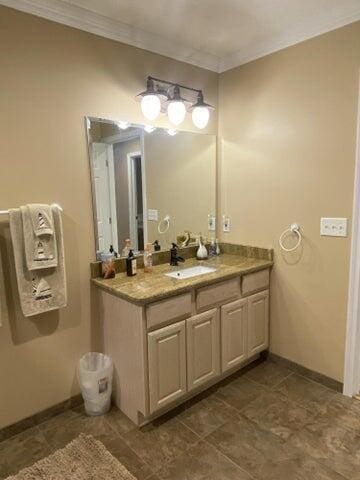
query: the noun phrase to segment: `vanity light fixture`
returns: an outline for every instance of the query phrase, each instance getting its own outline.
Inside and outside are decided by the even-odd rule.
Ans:
[[[152,78],[148,76],[146,90],[138,95],[136,96],[141,98],[141,109],[144,116],[149,120],[155,120],[160,113],[161,107],[161,102],[158,93],[155,89],[154,82]]]
[[[156,130],[156,127],[155,127],[151,125],[146,125],[145,124],[144,129],[147,133],[151,133]]]
[[[121,121],[117,123],[118,127],[122,130],[126,130],[130,126],[129,122],[123,121]]]
[[[177,126],[181,124],[184,120],[186,113],[185,99],[181,97],[180,93],[180,89],[177,84],[174,88],[173,94],[167,105],[167,112],[169,120],[173,125]]]
[[[210,110],[214,108],[210,105],[204,102],[203,93],[199,91],[197,99],[197,102],[191,106],[192,118],[193,122],[196,127],[200,129],[204,129],[207,125],[209,120],[210,114]]]
[[[171,129],[173,128],[169,129],[168,128],[167,132],[170,136],[174,136],[178,133],[176,129]]]
[[[166,112],[171,123],[176,126],[180,125],[184,121],[187,110],[192,113],[192,119],[194,124],[197,128],[202,129],[206,127],[209,121],[210,115],[210,111],[215,107],[205,103],[203,93],[201,90],[149,76],[147,79],[147,86],[145,91],[135,97],[141,99],[141,110],[145,117],[150,120],[155,120],[159,115],[161,111]],[[181,96],[181,90],[186,90],[196,95],[196,99],[190,101]]]

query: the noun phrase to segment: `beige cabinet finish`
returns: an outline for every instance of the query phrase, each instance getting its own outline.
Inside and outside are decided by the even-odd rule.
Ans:
[[[196,297],[196,305],[197,311],[207,310],[213,307],[221,304],[236,298],[240,296],[240,283],[239,278],[233,278],[233,279],[222,282],[212,285],[208,287],[204,287],[197,290]]]
[[[248,299],[241,299],[221,307],[221,357],[222,371],[224,372],[237,366],[242,364],[247,358],[247,342],[248,320]]]
[[[269,270],[268,269],[248,274],[242,277],[241,286],[242,296],[246,296],[261,290],[268,288],[269,284]]]
[[[254,355],[268,348],[269,342],[269,292],[268,290],[258,293],[249,297],[248,302],[248,352],[249,356]]]
[[[219,309],[214,309],[207,312],[192,317],[186,321],[187,345],[187,382],[189,391],[197,387],[206,383],[213,378],[220,374],[220,346],[219,323]]]
[[[134,304],[98,289],[100,300],[99,306],[104,328],[104,352],[110,355],[114,362],[114,375],[113,398],[117,406],[137,425],[143,425],[231,374],[269,346],[269,270],[267,269],[197,288],[143,306]]]
[[[183,319],[191,315],[192,308],[191,299],[191,293],[185,293],[187,294],[180,295],[153,303],[146,307],[147,328],[151,328],[158,325],[172,321]]]
[[[186,342],[185,321],[182,321],[148,333],[148,350],[149,372],[149,384],[150,414],[172,402],[186,393]]]

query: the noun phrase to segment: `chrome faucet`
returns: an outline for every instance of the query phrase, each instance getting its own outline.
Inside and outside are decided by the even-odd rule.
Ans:
[[[181,262],[185,262],[185,259],[177,254],[178,248],[176,244],[174,243],[172,243],[172,247],[170,250],[170,265],[173,266],[177,266],[179,261]]]

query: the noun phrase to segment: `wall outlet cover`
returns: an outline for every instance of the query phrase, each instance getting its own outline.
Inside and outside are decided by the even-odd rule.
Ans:
[[[148,220],[151,221],[158,221],[158,210],[154,209],[148,209]]]
[[[209,214],[208,217],[208,230],[211,231],[215,231],[216,229],[216,220],[215,215]]]
[[[347,237],[347,218],[342,218],[322,217],[320,221],[320,232],[321,236],[326,236]]]
[[[223,220],[222,222],[223,228],[223,232],[227,232],[226,233],[230,232],[230,220],[229,216],[225,215],[223,215],[222,220]]]

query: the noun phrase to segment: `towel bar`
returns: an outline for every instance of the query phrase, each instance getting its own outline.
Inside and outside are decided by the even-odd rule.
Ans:
[[[0,215],[4,215],[9,214],[9,210],[0,210]],[[54,206],[58,208],[62,213],[63,209],[60,205],[59,205],[55,203],[51,205]]]

